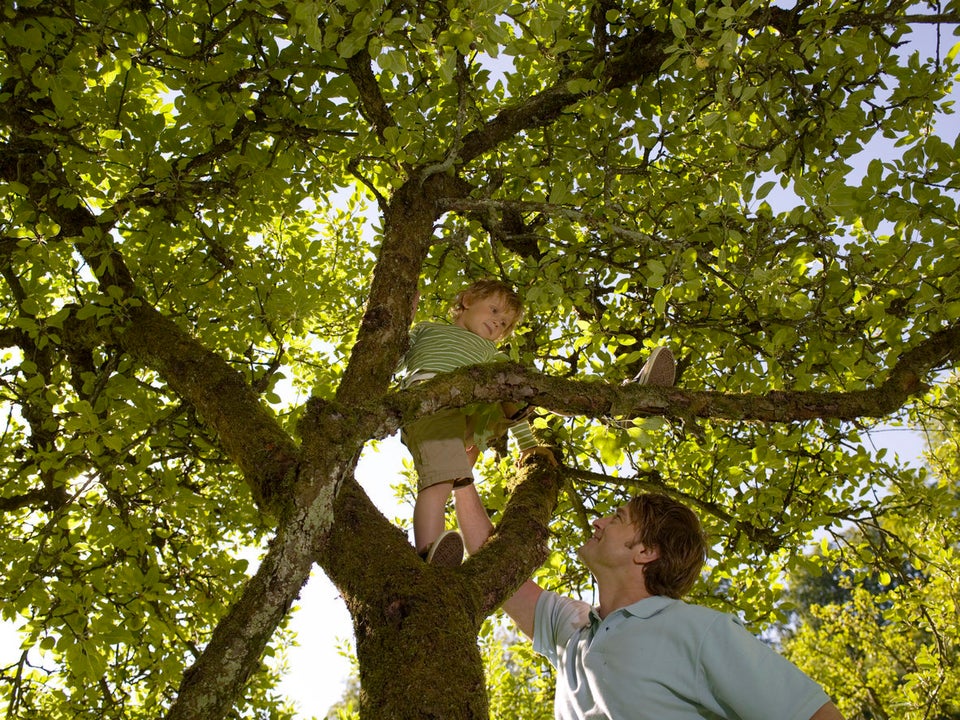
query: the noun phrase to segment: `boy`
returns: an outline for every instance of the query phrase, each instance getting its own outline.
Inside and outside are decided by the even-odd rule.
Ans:
[[[445,409],[412,423],[401,431],[401,439],[411,453],[418,476],[418,492],[413,515],[415,548],[428,562],[453,567],[462,563],[463,543],[459,533],[444,530],[445,507],[453,489],[468,486],[474,482],[472,467],[487,442],[497,436],[506,424],[523,452],[550,452],[540,448],[522,411],[510,403],[483,407]],[[522,316],[522,304],[516,292],[505,283],[488,279],[475,282],[457,295],[451,310],[452,324],[426,322],[416,325],[411,331],[409,348],[401,364],[407,374],[403,381],[404,387],[468,365],[507,361],[508,357],[496,348],[496,344],[509,336]],[[675,362],[667,348],[657,348],[635,381],[644,384],[672,385]]]

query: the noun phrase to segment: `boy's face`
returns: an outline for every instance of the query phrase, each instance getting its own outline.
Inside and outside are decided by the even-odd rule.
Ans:
[[[502,296],[497,293],[483,298],[472,297],[468,295],[463,298],[461,311],[459,317],[455,320],[455,324],[479,336],[491,341],[497,341],[501,339],[513,320],[513,314]]]

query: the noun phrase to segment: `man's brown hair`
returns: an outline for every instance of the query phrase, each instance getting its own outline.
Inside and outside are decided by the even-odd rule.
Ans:
[[[637,529],[633,544],[640,543],[658,551],[658,558],[644,565],[644,578],[647,589],[650,593],[679,599],[693,587],[699,577],[706,558],[707,547],[705,535],[697,515],[685,505],[665,495],[652,493],[635,496],[628,504],[630,518]]]

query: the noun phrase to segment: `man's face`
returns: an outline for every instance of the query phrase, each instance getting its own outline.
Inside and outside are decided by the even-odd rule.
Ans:
[[[463,298],[462,303],[463,308],[455,324],[481,337],[491,341],[497,341],[501,339],[513,319],[513,315],[504,299],[501,295],[494,294],[484,298],[478,298],[467,296]]]
[[[612,514],[600,518],[593,522],[594,534],[579,549],[579,554],[585,565],[593,571],[603,567],[634,566],[637,545],[633,545],[637,529],[631,520],[627,506],[621,506]]]

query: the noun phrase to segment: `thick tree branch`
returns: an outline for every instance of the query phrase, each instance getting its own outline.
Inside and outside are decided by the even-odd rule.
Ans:
[[[338,586],[373,604],[387,591],[381,584],[366,592],[372,575],[356,578],[357,557],[362,567],[376,568],[378,563],[394,564],[384,556],[403,556],[405,548],[411,564],[420,562],[398,529],[382,516],[352,478],[363,442],[351,439],[347,426],[359,427],[360,413],[350,413],[338,406],[311,401],[303,427],[303,458],[297,484],[284,500],[293,509],[280,519],[279,528],[257,572],[217,626],[207,647],[186,675],[167,720],[218,720],[226,715],[259,664],[264,649],[309,576],[313,563],[318,560]],[[391,577],[388,566],[373,574],[374,583]],[[363,514],[363,532],[358,532],[351,519],[358,512]],[[340,441],[331,447],[330,439],[336,437]],[[370,539],[381,535],[379,543]],[[340,492],[345,485],[350,491]]]
[[[446,211],[453,211],[475,215],[479,215],[490,210],[496,210],[515,216],[519,216],[524,213],[535,213],[565,218],[582,224],[593,229],[601,229],[611,235],[623,238],[632,243],[649,243],[653,241],[651,236],[618,225],[610,224],[607,219],[587,214],[573,208],[553,203],[464,198],[441,198],[437,204],[440,209]]]
[[[591,58],[547,89],[516,105],[506,108],[482,126],[465,135],[459,157],[465,164],[524,130],[547,125],[555,121],[566,108],[588,95],[585,91],[570,91],[568,81],[576,79],[594,80],[597,63]],[[605,92],[636,83],[646,77],[655,77],[666,58],[666,48],[676,40],[672,33],[659,33],[646,28],[621,41],[607,60],[600,80]]]
[[[521,103],[504,109],[495,117],[479,128],[468,133],[464,137],[460,153],[460,159],[464,164],[482,155],[526,129],[544,126],[556,120],[564,109],[586,95],[580,92],[570,92],[567,88],[567,83],[562,81]]]
[[[157,370],[175,392],[194,406],[199,414],[217,433],[224,450],[242,471],[261,507],[277,515],[289,510],[289,491],[295,480],[300,456],[297,446],[281,427],[240,373],[231,368],[219,355],[208,350],[164,316],[148,305],[130,308],[130,321],[116,337],[126,351],[148,366]]]
[[[568,81],[577,79],[600,80],[602,93],[634,85],[648,78],[658,77],[662,66],[667,57],[667,48],[677,40],[671,31],[660,32],[646,27],[616,41],[609,50],[600,77],[596,77],[597,59],[593,56],[580,63],[571,62],[565,75],[552,86],[516,105],[506,108],[483,125],[465,136],[459,156],[464,165],[524,130],[550,124],[568,107],[585,97],[590,93],[568,91]],[[784,36],[794,34],[802,29],[796,9],[766,8],[739,23],[744,34],[766,26],[776,27]],[[851,13],[845,15],[836,27],[862,26],[879,28],[905,20],[894,8],[886,13],[878,15]],[[906,19],[910,23],[958,23],[957,12],[933,15],[910,15]]]
[[[406,347],[420,269],[432,236],[433,224],[439,215],[436,199],[440,197],[463,197],[470,189],[465,183],[441,172],[422,179],[416,175],[401,186],[391,199],[385,213],[384,236],[374,271],[370,294],[348,365],[337,393],[337,401],[346,406],[361,407],[386,390],[390,379]]]
[[[219,356],[207,349],[143,299],[121,254],[109,244],[108,235],[112,214],[94,216],[82,202],[71,210],[56,202],[46,202],[47,196],[56,197],[52,186],[36,179],[49,176],[40,172],[42,163],[38,154],[21,155],[15,175],[29,184],[31,195],[60,226],[62,237],[73,238],[77,249],[97,274],[101,289],[112,297],[111,288],[123,292],[115,304],[116,323],[111,329],[114,341],[130,354],[159,373],[175,392],[192,404],[218,434],[225,450],[243,471],[258,502],[271,511],[279,514],[285,493],[281,489],[292,483],[299,455],[294,443],[264,406],[249,384]]]
[[[339,483],[318,481],[308,484],[319,490],[308,503],[298,504],[292,515],[282,523],[256,573],[245,586],[240,598],[232,604],[226,616],[219,622],[209,643],[197,661],[185,674],[176,699],[167,716],[167,720],[219,720],[228,714],[250,676],[259,666],[264,649],[309,577],[314,560],[316,538],[325,538],[333,520],[333,506],[335,489]]]
[[[407,423],[445,407],[462,407],[474,402],[497,403],[505,400],[527,403],[566,414],[576,414],[592,417],[643,417],[658,416],[682,419],[705,418],[770,422],[796,422],[817,419],[855,420],[859,418],[881,418],[892,414],[911,398],[925,391],[924,378],[938,369],[960,363],[960,323],[935,333],[902,355],[881,384],[871,389],[846,392],[776,391],[763,395],[726,393],[631,385],[622,386],[593,381],[580,381],[544,375],[534,370],[509,363],[472,366],[440,376],[408,390],[387,395],[384,399],[376,437],[386,437]]]
[[[40,508],[38,507],[58,508],[64,505],[69,499],[66,489],[61,486],[53,486],[46,488],[35,489],[19,495],[8,497],[0,497],[0,513],[29,507]]]
[[[475,587],[458,571],[426,564],[414,551],[403,532],[384,518],[352,478],[346,478],[335,502],[336,521],[327,547],[318,547],[317,560],[340,591],[353,619],[362,686],[369,687],[388,681],[379,674],[393,672],[396,667],[414,668],[434,674],[452,673],[455,678],[482,678],[482,665],[475,638],[485,615],[478,614]],[[449,689],[443,683],[418,686],[417,707],[406,714],[384,710],[375,694],[360,707],[362,717],[420,718],[427,717],[487,718],[485,697],[481,691],[470,703],[477,703],[475,709],[458,713],[423,710],[427,708],[442,708],[449,704]],[[396,632],[402,632],[404,641],[398,644]],[[438,637],[437,628],[445,628]],[[449,625],[452,616],[458,621]]]
[[[360,112],[372,125],[378,137],[382,139],[385,128],[396,126],[395,122],[383,97],[378,83],[371,66],[371,58],[366,49],[362,49],[346,60],[347,69],[350,77],[357,89],[360,100]]]

